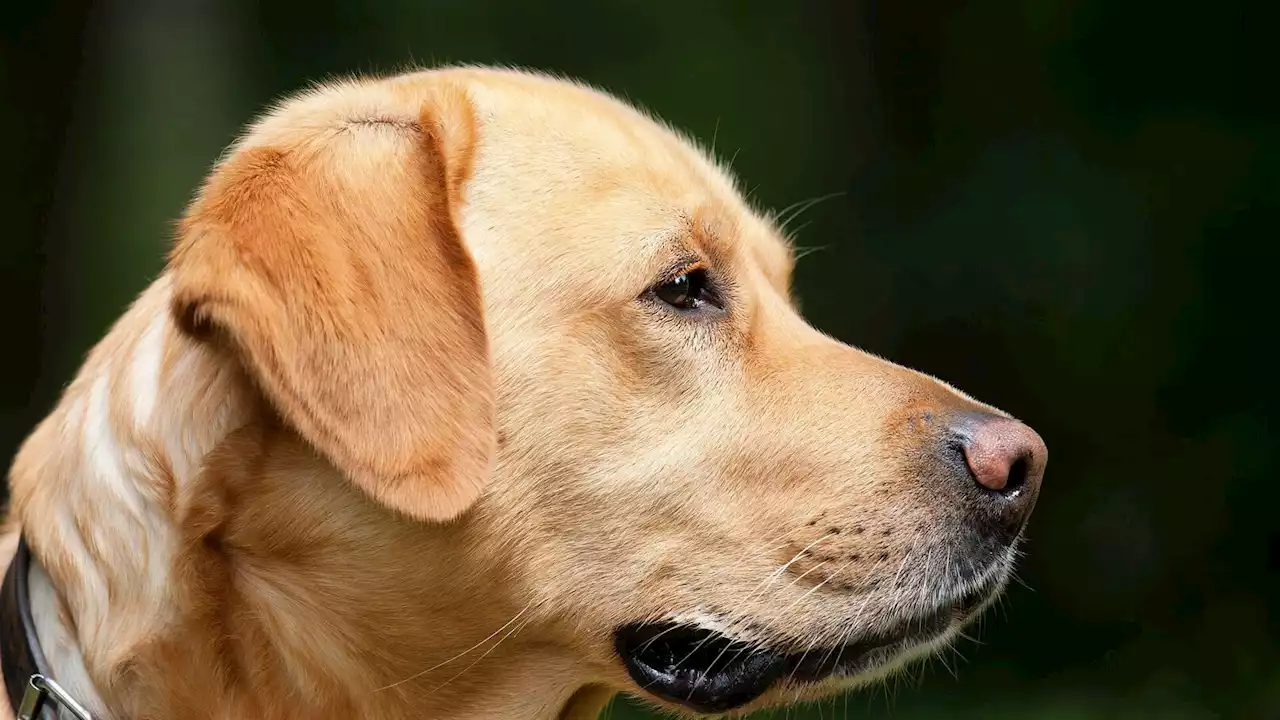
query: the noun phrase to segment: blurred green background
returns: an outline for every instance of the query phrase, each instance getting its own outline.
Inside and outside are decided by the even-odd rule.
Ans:
[[[272,99],[326,76],[397,69],[411,63],[494,62],[536,67],[577,76],[639,102],[730,156],[756,202],[770,208],[836,193],[797,219],[801,245],[817,249],[799,264],[797,283],[809,318],[839,338],[940,376],[1034,424],[1053,455],[1018,586],[946,669],[938,662],[891,686],[777,717],[804,718],[1280,718],[1280,479],[1277,475],[1273,336],[1280,232],[1280,161],[1275,4],[1226,1],[1204,4],[1108,0],[733,3],[692,0],[581,2],[115,0],[9,3],[2,13],[0,71],[0,298],[9,337],[0,392],[0,451],[6,457],[51,404],[86,350],[159,268],[174,220],[219,151]],[[622,700],[610,709],[614,719],[648,717]]]

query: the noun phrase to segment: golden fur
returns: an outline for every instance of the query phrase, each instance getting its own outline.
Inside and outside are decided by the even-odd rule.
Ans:
[[[457,68],[327,84],[288,100],[255,124],[220,162],[187,212],[169,265],[94,349],[56,407],[24,444],[13,463],[9,549],[20,526],[56,589],[62,640],[47,636],[68,684],[106,718],[305,718],[580,719],[593,717],[617,690],[635,689],[612,652],[610,631],[635,619],[722,613],[779,642],[837,643],[853,625],[888,622],[926,582],[875,582],[915,566],[951,510],[916,479],[914,452],[934,414],[988,409],[936,380],[845,346],[805,324],[790,298],[791,250],[772,220],[748,207],[725,172],[685,140],[621,102],[577,84],[515,71]],[[665,274],[697,263],[716,270],[732,309],[712,321],[680,317],[639,298]],[[750,707],[830,694],[861,680],[773,690]]]

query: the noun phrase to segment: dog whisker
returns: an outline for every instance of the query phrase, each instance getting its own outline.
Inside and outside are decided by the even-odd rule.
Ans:
[[[652,645],[652,644],[665,635],[675,630],[680,626],[674,624],[656,634],[650,639],[640,646],[639,650],[642,652],[648,650]]]
[[[812,254],[828,249],[830,245],[826,245],[822,246],[812,246],[806,247],[796,246],[794,249],[794,259],[798,261]],[[802,228],[798,228],[797,232]]]
[[[678,669],[687,661],[691,658],[714,636],[710,635],[703,638],[687,655],[675,664],[674,668]],[[721,652],[722,655],[723,650]]]
[[[827,533],[812,542],[800,550],[788,561],[774,571],[771,575],[761,582],[760,588],[772,582],[772,580],[779,576],[804,555],[809,550],[821,542],[835,536],[831,533]]]
[[[793,555],[788,561],[777,568],[762,580],[743,600],[741,605],[746,606],[760,598],[766,592],[769,585],[807,552],[820,543],[835,536],[833,533],[827,533],[813,541]],[[729,630],[736,630],[740,629],[731,625]],[[786,587],[791,587],[798,578]]]
[[[958,674],[956,670],[947,660],[947,659],[943,653],[943,649],[939,649],[932,652],[931,656],[937,659],[938,661],[948,672],[955,680],[959,680]]]
[[[845,647],[857,631],[859,621],[868,604],[865,598],[859,605],[858,613],[841,629],[836,642],[823,658],[821,664],[825,665],[833,650],[837,653],[835,664],[838,666],[842,658]],[[836,575],[840,572],[853,561],[850,561],[836,571]],[[872,568],[872,573],[882,564],[878,561]]]
[[[838,666],[843,656],[844,651],[847,644],[851,639],[856,631],[856,623],[850,621],[842,628],[835,644],[831,646],[820,662],[824,666],[831,657],[832,652],[836,653],[835,665]],[[866,607],[864,602],[861,607]],[[794,677],[794,670],[792,674]]]
[[[519,624],[514,627],[469,665],[458,673],[441,684],[428,691],[425,695],[429,696],[456,680],[474,667],[504,642],[528,624],[528,620]]]
[[[741,634],[751,625],[751,618],[745,616],[739,617],[735,614],[724,620],[724,631],[726,635],[733,637]],[[768,545],[762,550],[743,560],[739,565],[745,565],[756,559],[786,546],[787,542],[782,534],[773,540],[767,541]],[[641,650],[648,649],[657,639],[676,628],[672,627],[664,630],[641,646]],[[688,616],[695,617],[701,614],[701,610],[696,609]],[[754,591],[748,596],[747,601],[752,600],[757,593]],[[768,582],[768,578],[755,588],[758,590]]]
[[[792,603],[783,613],[784,614],[797,604],[831,580],[833,575],[829,574],[824,580],[817,584],[803,595]],[[821,560],[820,562],[795,579],[789,586],[792,586],[809,574],[817,570],[827,563]],[[714,667],[730,646],[726,645],[712,662],[710,667]],[[853,561],[850,560],[835,571],[836,575]],[[730,660],[732,663],[742,653],[741,649]],[[702,644],[701,642],[698,647],[700,648]],[[698,648],[693,651],[696,652]]]
[[[842,190],[823,195],[798,201],[771,215],[781,233],[787,234],[787,226],[803,213],[818,204],[825,201],[845,194]]]
[[[506,623],[491,634],[474,645],[448,659],[408,677],[390,684],[377,688],[378,692],[390,689],[419,678],[455,661],[474,651],[518,621],[533,605],[532,601]]]

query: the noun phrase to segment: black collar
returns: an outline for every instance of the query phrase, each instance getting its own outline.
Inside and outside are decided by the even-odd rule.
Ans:
[[[31,554],[24,536],[20,537],[16,552],[6,572],[0,592],[0,660],[10,705],[17,712],[32,676],[38,674],[49,677],[49,669],[37,636],[31,610],[28,579],[31,562]]]
[[[0,591],[0,660],[9,702],[16,716],[21,720],[27,710],[26,718],[57,718],[56,705],[63,690],[45,680],[53,677],[40,645],[33,620],[28,582],[30,567],[35,561],[24,537],[20,536],[16,552],[6,572]]]

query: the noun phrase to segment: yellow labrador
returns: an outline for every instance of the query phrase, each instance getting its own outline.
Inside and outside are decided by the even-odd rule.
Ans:
[[[261,120],[222,158],[186,214],[168,266],[93,351],[55,409],[24,443],[11,469],[10,552],[20,531],[32,552],[28,586],[37,638],[56,681],[100,718],[343,718],[540,719],[593,717],[616,691],[629,691],[683,715],[740,712],[845,691],[944,644],[1001,590],[1038,492],[1047,450],[1030,428],[934,379],[840,344],[804,323],[791,298],[792,254],[776,225],[746,204],[727,173],[681,137],[621,102],[581,85],[518,71],[457,68],[330,84],[289,99]]]

